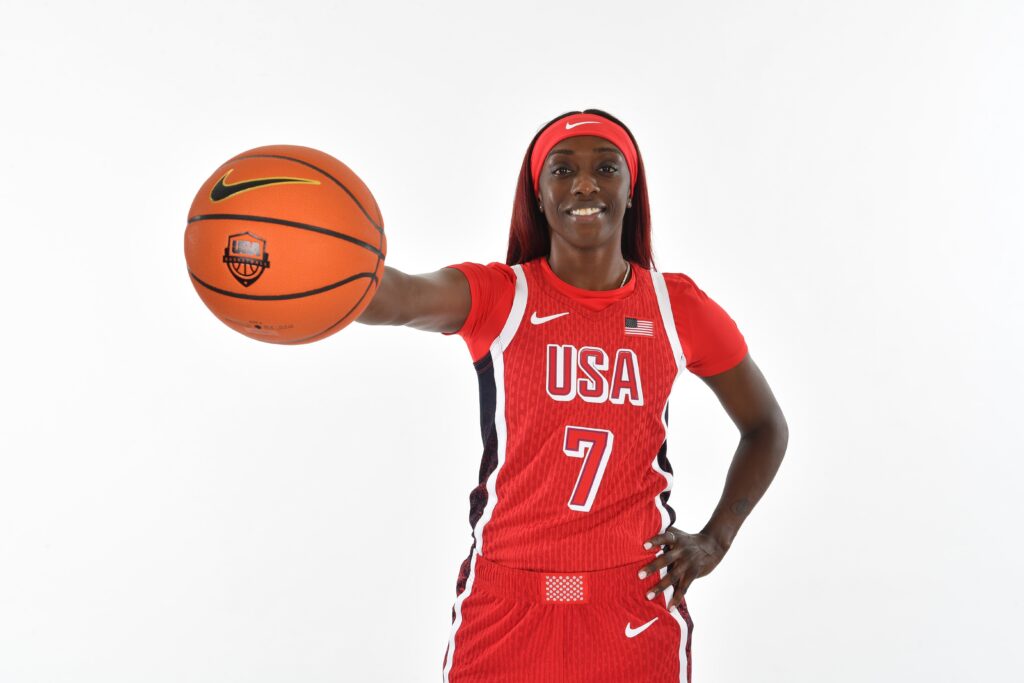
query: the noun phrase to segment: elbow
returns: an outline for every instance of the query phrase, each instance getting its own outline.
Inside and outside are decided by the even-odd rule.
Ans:
[[[746,440],[754,440],[770,444],[771,451],[778,454],[779,459],[783,456],[788,446],[789,436],[788,423],[780,410],[776,410],[741,432],[741,439]]]
[[[776,435],[779,445],[780,457],[784,454],[788,446],[789,434],[788,423],[780,411],[777,424],[775,427]]]
[[[774,450],[777,452],[779,460],[783,457],[788,447],[789,435],[788,423],[780,410],[775,418],[770,421],[770,437]]]

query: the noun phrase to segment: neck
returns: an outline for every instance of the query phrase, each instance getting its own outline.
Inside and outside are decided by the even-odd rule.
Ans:
[[[563,281],[578,288],[596,291],[612,290],[620,287],[623,283],[623,277],[626,272],[627,264],[617,243],[611,248],[603,248],[580,250],[563,246],[553,238],[550,253],[547,259],[553,273]]]

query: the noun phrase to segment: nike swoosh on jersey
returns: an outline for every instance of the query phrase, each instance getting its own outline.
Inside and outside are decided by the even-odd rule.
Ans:
[[[575,127],[581,125],[592,124],[596,124],[601,123],[596,121],[581,121],[583,122],[571,123],[573,124],[567,122],[565,125],[566,130],[570,130]]]
[[[569,312],[564,312],[551,315],[547,316],[539,317],[535,311],[530,318],[532,324],[537,325],[545,323],[552,320],[569,314]]]
[[[648,622],[634,629],[631,626],[628,621],[625,631],[626,638],[632,638],[641,633],[652,625],[656,620],[657,622],[658,617],[656,617]]]
[[[234,170],[230,169],[219,179],[210,192],[210,199],[214,202],[218,202],[245,191],[267,186],[281,184],[312,184],[319,185],[320,181],[311,179],[284,177],[258,178],[231,184],[225,182],[228,177]]]

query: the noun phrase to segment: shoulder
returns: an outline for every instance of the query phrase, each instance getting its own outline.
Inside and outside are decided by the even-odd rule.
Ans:
[[[491,262],[487,264],[472,262],[464,262],[447,266],[462,273],[470,283],[471,287],[475,284],[483,286],[501,288],[505,286],[515,286],[515,274],[513,268],[501,262]]]
[[[683,273],[675,272],[677,273],[662,273],[663,278],[670,295],[677,297],[692,297],[697,295],[697,293],[703,293],[691,277]]]
[[[681,342],[689,371],[701,376],[709,376],[733,368],[748,352],[745,340],[736,323],[723,308],[695,283],[691,277],[682,273],[664,273],[663,275],[677,332]]]
[[[673,309],[679,309],[687,311],[704,308],[714,303],[705,291],[688,275],[680,272],[662,274]]]
[[[485,353],[502,328],[511,309],[515,294],[516,274],[512,267],[500,262],[492,262],[485,264],[470,262],[465,262],[447,266],[462,273],[468,282],[470,290],[470,310],[461,328],[455,332],[465,340],[474,361],[479,360]]]

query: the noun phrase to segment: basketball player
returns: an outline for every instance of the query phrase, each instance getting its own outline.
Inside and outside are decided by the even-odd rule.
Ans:
[[[528,148],[518,180],[506,264],[462,263],[425,275],[409,275],[388,267],[374,299],[358,320],[362,323],[404,325],[464,337],[479,379],[483,452],[479,484],[470,494],[473,543],[457,582],[451,634],[442,666],[444,683],[660,683],[689,681],[691,620],[684,597],[692,581],[711,572],[723,558],[745,518],[764,493],[781,463],[789,435],[785,419],[733,320],[685,274],[659,272],[653,268],[648,201],[643,163],[633,136],[621,122],[598,109],[561,115],[540,130]],[[719,504],[702,530],[691,534],[673,527],[675,514],[668,501],[673,479],[666,448],[667,403],[674,380],[684,368],[703,379],[716,395],[741,434]]]

